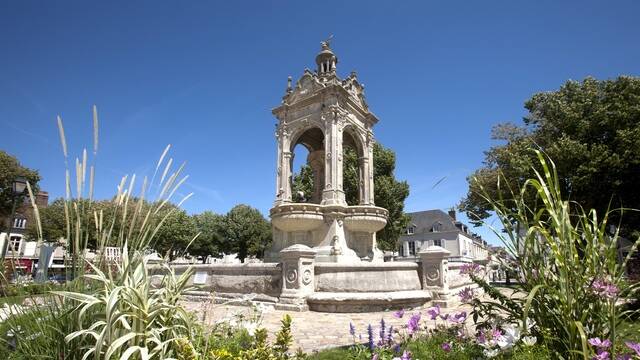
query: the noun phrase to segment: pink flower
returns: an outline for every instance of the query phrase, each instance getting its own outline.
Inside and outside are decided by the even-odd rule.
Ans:
[[[474,290],[469,287],[465,287],[465,288],[461,290],[458,294],[459,297],[461,302],[466,303],[470,302],[475,297],[475,293]]]
[[[449,352],[451,351],[451,347],[450,343],[446,342],[442,344],[441,347],[445,352]]]
[[[478,264],[474,263],[467,263],[469,264],[465,264],[460,267],[460,274],[467,275],[474,275],[480,272],[480,267]]]
[[[640,356],[640,343],[636,343],[629,341],[625,342],[625,344],[627,347],[635,352],[637,356]]]
[[[467,317],[467,313],[465,311],[461,311],[456,313],[448,320],[451,322],[456,324],[460,324],[464,322],[465,321]]]
[[[610,354],[606,351],[599,350],[597,354],[593,357],[592,356],[592,360],[610,360]]]
[[[611,341],[609,339],[605,339],[604,341],[597,337],[595,338],[588,339],[589,344],[599,349],[607,349],[612,346],[611,345]]]
[[[398,319],[403,317],[405,312],[404,309],[401,309],[397,311],[392,315],[396,318],[398,318]]]
[[[592,284],[591,288],[595,295],[605,299],[615,299],[619,291],[618,287],[614,284],[604,279],[595,279]]]

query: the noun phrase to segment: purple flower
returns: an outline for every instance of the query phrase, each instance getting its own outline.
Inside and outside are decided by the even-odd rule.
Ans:
[[[387,343],[390,344],[392,343],[393,339],[393,325],[391,325],[387,333]]]
[[[441,347],[445,352],[450,352],[451,350],[451,344],[447,342],[446,342],[442,344]]]
[[[621,354],[616,356],[616,360],[631,360],[632,358],[632,354]]]
[[[615,299],[619,291],[618,287],[613,283],[609,282],[608,280],[602,279],[595,279],[592,284],[591,288],[595,295],[605,299]]]
[[[460,268],[460,274],[467,275],[473,275],[477,274],[480,270],[480,266],[478,264],[474,263],[466,263],[468,264],[463,264]]]
[[[465,288],[461,290],[458,294],[459,297],[461,302],[466,303],[470,302],[475,297],[475,293],[474,290],[469,287],[465,287]]]
[[[403,317],[405,312],[404,309],[401,309],[397,311],[392,315],[396,318],[398,318],[398,319]]]
[[[597,354],[592,357],[592,360],[610,360],[610,355],[607,351],[599,350],[598,350]]]
[[[381,319],[380,324],[379,339],[382,344],[384,342],[386,337],[385,335],[386,329],[386,325],[384,319]]]
[[[373,351],[375,347],[374,341],[373,328],[371,324],[369,324],[367,328],[368,338],[368,346],[369,350]]]
[[[416,313],[412,315],[407,324],[407,327],[409,334],[413,334],[414,332],[418,330],[421,317],[420,313]]]
[[[432,307],[427,310],[427,312],[430,316],[432,321],[433,320],[436,320],[438,316],[440,313],[440,307],[436,305],[435,307]]]
[[[351,322],[350,321],[349,328],[349,332],[351,336],[355,336],[355,332],[356,330],[354,324]]]
[[[405,350],[402,355],[400,359],[401,360],[411,360],[411,354],[409,352]]]
[[[441,314],[440,317],[441,319],[447,321],[450,315],[451,314]]]
[[[487,339],[484,333],[482,332],[480,332],[476,337],[476,341],[478,344],[482,344],[486,343]]]
[[[611,345],[611,341],[609,339],[605,339],[604,341],[597,337],[595,338],[588,339],[589,344],[599,349],[607,349],[612,346]]]
[[[626,341],[625,344],[627,347],[635,352],[637,356],[640,356],[640,343],[635,343],[630,341]]]
[[[399,344],[395,344],[392,349],[393,349],[394,353],[399,353],[401,349],[401,345]]]
[[[448,320],[451,322],[456,324],[460,324],[466,321],[467,315],[468,314],[464,311],[461,311],[456,313]]]

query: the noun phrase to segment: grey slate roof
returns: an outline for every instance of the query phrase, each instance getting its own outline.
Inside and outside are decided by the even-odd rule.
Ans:
[[[455,231],[460,230],[455,226],[455,221],[448,214],[441,210],[428,210],[419,212],[407,213],[411,218],[410,225],[416,226],[415,233],[430,232],[435,224],[439,222],[441,225],[440,232],[449,231]]]

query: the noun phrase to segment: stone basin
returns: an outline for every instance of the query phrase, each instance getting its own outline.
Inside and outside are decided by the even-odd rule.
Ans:
[[[373,233],[383,229],[387,222],[388,212],[386,209],[374,206],[349,206],[345,212],[344,221],[345,226],[348,230],[352,231]]]
[[[292,203],[290,204],[279,205],[271,209],[270,213],[272,224],[280,230],[289,232],[296,231],[308,231],[316,229],[325,222],[321,206],[305,203]]]

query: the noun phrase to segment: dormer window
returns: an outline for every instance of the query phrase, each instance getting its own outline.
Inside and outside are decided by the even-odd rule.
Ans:
[[[413,235],[415,232],[415,227],[413,226],[409,226],[407,229],[407,235]]]
[[[438,232],[442,230],[442,223],[438,222],[437,222],[433,224],[432,228],[432,232]]]

